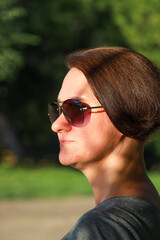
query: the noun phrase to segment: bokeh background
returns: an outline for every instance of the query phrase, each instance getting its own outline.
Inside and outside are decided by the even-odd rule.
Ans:
[[[12,169],[12,174],[18,175],[19,167],[25,171],[26,168],[32,169],[46,167],[50,168],[59,166],[58,161],[58,154],[59,148],[57,138],[55,134],[51,132],[48,116],[48,102],[55,100],[62,81],[67,71],[65,64],[65,58],[67,54],[75,50],[94,47],[107,46],[119,46],[128,47],[142,53],[160,67],[160,4],[159,0],[133,0],[100,0],[96,1],[92,0],[19,0],[1,0],[0,3],[0,163],[2,175],[7,176],[7,169]],[[151,142],[145,146],[145,156],[146,166],[148,170],[159,170],[160,158],[160,134],[155,134]],[[13,193],[8,193],[8,197],[13,197]]]

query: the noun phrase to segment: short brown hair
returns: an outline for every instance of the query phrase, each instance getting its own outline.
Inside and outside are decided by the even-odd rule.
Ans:
[[[70,54],[67,58],[67,64],[69,68],[75,67],[82,71],[86,77],[95,95],[106,111],[110,119],[117,129],[126,136],[141,140],[147,140],[150,135],[160,129],[160,71],[152,62],[142,55],[132,50],[118,47],[105,47],[101,48],[98,48],[80,51]]]

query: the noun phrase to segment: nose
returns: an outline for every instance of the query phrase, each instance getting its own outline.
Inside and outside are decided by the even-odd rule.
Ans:
[[[65,131],[69,131],[73,128],[72,127],[68,122],[64,116],[63,113],[57,118],[57,120],[53,122],[51,127],[52,131],[56,132],[56,133],[64,131],[65,133]]]

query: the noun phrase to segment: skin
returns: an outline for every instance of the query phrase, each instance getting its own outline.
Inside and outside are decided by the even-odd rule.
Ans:
[[[86,114],[85,123],[80,127],[74,127],[69,124],[62,113],[56,121],[52,125],[52,130],[57,133],[60,144],[60,148],[59,159],[62,165],[71,166],[82,171],[87,178],[91,185],[94,193],[95,201],[96,205],[110,198],[120,196],[135,196],[146,199],[155,204],[160,206],[160,199],[158,194],[152,183],[150,181],[147,176],[144,164],[143,154],[144,148],[144,143],[137,140],[126,137],[115,128],[103,108],[93,109],[92,108],[91,113]],[[93,93],[83,73],[78,68],[72,68],[67,74],[64,80],[58,96],[58,101],[62,102],[67,99],[74,98],[79,99],[90,106],[101,106],[101,105]]]

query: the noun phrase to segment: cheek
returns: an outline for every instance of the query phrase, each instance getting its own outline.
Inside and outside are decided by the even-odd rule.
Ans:
[[[94,158],[94,156],[97,157],[99,156],[99,158],[103,156],[107,155],[112,152],[117,145],[122,134],[117,130],[105,114],[103,118],[96,120],[98,121],[91,121],[89,127],[85,129],[84,134],[85,134],[84,143],[84,148],[86,148],[86,153]]]
[[[80,169],[81,168],[85,165],[89,163],[92,163],[103,159],[112,152],[118,143],[120,135],[120,133],[106,117],[98,118],[98,115],[94,115],[92,119],[90,119],[90,122],[86,126],[79,128],[76,127],[72,129],[72,137],[75,141],[74,143],[61,147],[59,158],[60,162],[64,165],[70,165],[75,166],[75,167]]]
[[[85,161],[85,159],[91,160],[98,157],[99,154],[100,156],[102,152],[106,145],[106,137],[103,136],[103,130],[101,131],[98,130],[93,127],[93,128],[88,129],[88,131],[86,130],[80,135],[79,136],[79,145],[77,151],[77,152],[81,153],[81,155],[84,161]]]

